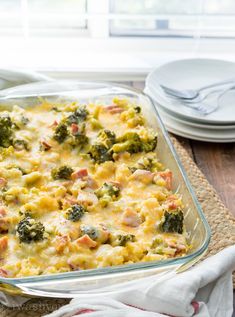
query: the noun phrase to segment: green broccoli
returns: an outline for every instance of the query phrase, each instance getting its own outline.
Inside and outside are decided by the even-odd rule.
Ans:
[[[69,132],[67,126],[63,122],[61,123],[56,127],[55,132],[53,138],[59,143],[63,143],[68,136],[69,136]]]
[[[73,113],[66,118],[66,122],[69,126],[70,125],[74,123],[77,124],[85,120],[86,120],[87,117],[89,113],[86,107],[87,106],[82,106],[78,108],[77,108]]]
[[[169,212],[167,211],[165,211],[163,218],[160,225],[160,230],[164,232],[169,232],[182,234],[183,232],[183,227],[184,217],[183,212],[179,209],[177,209],[177,210]]]
[[[97,143],[92,145],[91,146],[88,153],[93,160],[97,163],[100,164],[105,162],[106,161],[113,161],[113,152],[106,148],[105,145]]]
[[[66,166],[62,166],[58,168],[53,168],[51,172],[51,175],[54,180],[63,179],[69,180],[71,178],[71,174],[75,171],[70,167]]]
[[[131,171],[134,172],[138,169],[147,170],[153,172],[157,171],[158,169],[159,164],[157,158],[153,157],[147,157],[145,156],[140,159],[135,166],[131,167],[130,168]]]
[[[130,131],[128,132],[116,139],[117,142],[113,145],[112,149],[114,153],[117,153],[126,151],[130,153],[148,152],[152,151],[156,148],[157,144],[157,136],[150,136],[146,139],[141,139],[139,135],[135,132]]]
[[[76,204],[74,205],[68,209],[66,214],[67,214],[68,219],[74,222],[75,222],[81,219],[83,215],[84,215],[86,211],[85,207],[84,207],[81,205]]]
[[[71,144],[73,146],[80,146],[80,148],[84,147],[89,142],[89,138],[86,136],[85,131],[85,123],[83,123],[78,131],[72,135],[72,139]]]
[[[22,139],[14,139],[13,142],[13,144],[12,144],[14,148],[18,150],[21,150],[26,149],[24,150],[29,151],[30,148],[28,142]]]
[[[88,153],[94,161],[98,163],[98,164],[102,163],[106,161],[113,161],[113,152],[111,148],[116,141],[116,136],[114,132],[109,130],[103,129],[105,130],[100,131],[97,138],[95,143],[91,146]]]
[[[139,136],[136,132],[126,132],[126,133],[118,138],[117,139],[117,143],[113,145],[112,149],[114,153],[117,153],[126,151],[130,153],[137,153],[142,151],[142,144],[141,140]]]
[[[119,246],[125,246],[127,242],[134,242],[135,240],[135,235],[131,234],[126,234],[124,235],[121,234],[117,235],[117,242]]]
[[[28,216],[19,222],[19,223],[16,229],[18,237],[19,237],[20,241],[25,243],[29,243],[33,241],[35,242],[38,241],[43,240],[44,236],[45,228],[41,222],[38,222],[34,219],[29,216]]]
[[[0,146],[6,148],[8,148],[11,144],[12,146],[13,134],[13,124],[10,117],[8,116],[3,116],[1,117],[0,118]]]
[[[103,144],[106,148],[110,148],[116,141],[116,136],[114,132],[106,129],[104,129],[99,132],[98,137],[99,142]]]
[[[98,238],[99,234],[99,233],[96,227],[87,225],[83,225],[79,228],[81,229],[81,233],[84,235],[87,234],[91,239],[96,240]]]
[[[151,137],[149,137],[148,140],[142,140],[142,151],[145,152],[149,152],[154,151],[157,145],[157,135]]]
[[[116,200],[119,196],[120,192],[120,188],[113,184],[105,182],[99,189],[95,191],[96,196],[98,197],[102,206],[105,207],[107,206],[109,202]]]

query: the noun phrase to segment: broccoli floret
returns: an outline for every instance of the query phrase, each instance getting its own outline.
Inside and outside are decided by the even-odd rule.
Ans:
[[[68,136],[69,136],[69,132],[67,127],[66,124],[62,123],[60,123],[56,128],[53,138],[59,143],[63,143]]]
[[[71,178],[71,174],[75,171],[70,167],[66,166],[62,166],[58,168],[53,168],[51,172],[51,175],[54,180],[63,179],[69,180]]]
[[[156,135],[152,137],[151,137],[147,140],[146,141],[142,141],[142,151],[145,152],[149,152],[154,151],[155,147],[156,149],[157,143],[157,137]]]
[[[84,235],[87,234],[92,240],[96,240],[98,238],[99,234],[99,233],[96,227],[87,225],[82,225],[80,229],[81,229],[81,233]]]
[[[130,131],[131,132],[127,132],[123,135],[118,138],[117,139],[117,143],[113,145],[112,149],[114,153],[117,153],[126,151],[130,153],[147,152],[153,151],[156,147],[157,143],[157,136],[150,136],[145,140],[141,139],[138,133]]]
[[[116,141],[116,136],[114,132],[106,129],[103,129],[105,130],[100,131],[98,135],[99,142],[106,146],[106,148],[110,148]]]
[[[81,122],[85,120],[86,120],[87,117],[89,113],[87,109],[86,110],[86,106],[82,106],[78,108],[72,113],[72,114],[68,116],[66,120],[67,124],[71,125],[72,123],[76,123],[76,124]]]
[[[28,151],[29,151],[30,148],[28,142],[22,139],[14,139],[13,142],[13,147],[18,150],[22,150],[24,149]]]
[[[165,232],[169,232],[182,234],[183,232],[183,224],[184,218],[183,213],[181,210],[178,210],[170,212],[166,211],[165,211],[162,222],[161,221],[160,227],[161,231]]]
[[[38,222],[34,219],[29,216],[27,216],[27,217],[20,221],[18,225],[16,230],[17,232],[17,234],[21,242],[28,243],[32,242],[32,241],[36,242],[37,241],[43,240],[44,236],[45,228],[41,222]]]
[[[117,139],[117,143],[113,145],[112,149],[113,151],[113,152],[117,153],[126,151],[130,153],[137,153],[142,151],[142,144],[141,140],[139,136],[136,132],[126,132],[125,134],[118,138]]]
[[[75,222],[81,219],[84,214],[86,211],[85,207],[84,207],[81,205],[76,204],[74,205],[70,208],[68,209],[66,214],[67,214],[68,219],[74,222]]]
[[[137,113],[141,113],[141,107],[137,106],[135,107],[134,108],[135,112]]]
[[[108,149],[102,144],[92,144],[90,148],[88,153],[93,160],[97,163],[100,164],[105,162],[106,161],[113,161],[113,152]]]
[[[130,168],[131,171],[134,172],[138,169],[147,170],[152,172],[156,172],[154,171],[158,170],[159,163],[157,159],[154,157],[144,157],[140,159],[135,166],[131,167]]]
[[[2,116],[4,117],[0,117],[0,146],[6,148],[12,145],[13,133],[13,124],[10,117],[8,116]]]
[[[119,246],[125,246],[127,242],[134,242],[135,240],[135,235],[131,234],[121,235],[120,233],[117,237],[117,241]]]
[[[119,196],[120,192],[120,188],[114,185],[115,184],[107,183],[105,182],[99,189],[95,191],[96,196],[98,197],[102,206],[105,207],[107,206],[109,202],[116,200]]]
[[[80,146],[80,148],[84,147],[87,143],[88,145],[89,138],[86,136],[85,131],[85,124],[84,122],[81,126],[79,131],[77,131],[74,135],[73,133],[71,145],[74,146]]]
[[[114,132],[105,129],[99,132],[98,137],[96,141],[93,145],[92,144],[88,153],[94,161],[98,163],[98,164],[102,163],[106,161],[113,161],[113,152],[111,149],[112,145],[114,144],[116,140],[116,136]]]

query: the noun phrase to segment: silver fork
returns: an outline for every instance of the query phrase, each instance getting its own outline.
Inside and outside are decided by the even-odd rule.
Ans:
[[[235,88],[235,85],[233,85],[221,91],[220,92],[217,97],[215,101],[215,104],[212,105],[204,102],[193,103],[181,100],[178,99],[178,101],[185,106],[197,111],[198,112],[203,115],[207,115],[212,113],[213,112],[214,112],[219,108],[221,99],[227,92]],[[176,100],[176,98],[173,99]]]
[[[164,85],[160,84],[159,84],[160,86],[163,90],[165,92],[169,95],[182,99],[192,100],[200,96],[200,93],[204,90],[211,88],[225,85],[231,83],[235,83],[235,79],[229,79],[231,80],[227,80],[204,86],[198,89],[183,89],[181,90],[170,88]]]

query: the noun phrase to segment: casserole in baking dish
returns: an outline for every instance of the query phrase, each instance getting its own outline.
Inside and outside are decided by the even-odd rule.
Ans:
[[[2,281],[18,286],[22,283],[44,282],[75,277],[81,278],[111,274],[157,268],[180,264],[196,258],[205,251],[209,240],[209,229],[188,183],[181,169],[154,107],[149,99],[141,93],[134,90],[106,84],[88,83],[74,83],[70,84],[53,82],[48,84],[36,84],[10,89],[6,100],[2,99],[3,109],[0,116],[1,134],[0,140],[1,150],[0,175],[1,187],[0,229],[1,269]],[[80,289],[73,286],[69,291],[74,292]]]

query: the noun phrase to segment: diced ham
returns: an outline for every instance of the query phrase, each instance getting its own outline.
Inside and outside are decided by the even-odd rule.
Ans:
[[[50,150],[52,146],[47,142],[44,140],[42,140],[41,143],[42,146],[44,151],[46,151]]]
[[[91,205],[96,204],[98,203],[98,199],[96,195],[92,192],[84,191],[80,191],[77,197],[77,201],[83,204],[87,205]]]
[[[173,176],[172,172],[168,170],[169,171],[159,172],[160,177],[162,177],[166,182],[166,188],[169,190],[173,189],[172,188],[172,184]]]
[[[124,110],[124,109],[120,107],[115,107],[117,108],[113,108],[112,110],[108,111],[112,114],[122,113]]]
[[[86,234],[81,237],[82,238],[77,239],[77,243],[83,246],[85,246],[89,248],[95,248],[97,246],[97,242],[93,240]]]
[[[122,186],[120,182],[116,181],[110,181],[108,182],[115,186],[119,188],[120,190],[122,187]]]
[[[71,131],[73,135],[77,133],[79,130],[79,128],[77,124],[73,123],[71,125]]]
[[[7,184],[7,180],[4,178],[0,178],[0,188],[4,188]]]
[[[9,221],[5,218],[0,218],[0,233],[4,233],[8,232],[9,225]]]
[[[79,179],[83,179],[83,178],[88,176],[88,172],[86,168],[82,168],[84,169],[80,169],[76,171],[71,174],[71,179],[74,180]]]
[[[5,236],[1,238],[0,239],[0,253],[4,252],[6,250],[8,246],[8,238],[9,237]]]
[[[56,238],[56,245],[55,247],[57,252],[59,253],[63,252],[66,247],[70,241],[70,239],[68,235],[62,235],[64,236],[60,236]]]
[[[7,214],[6,209],[2,206],[0,206],[0,218],[6,215]]]
[[[8,277],[8,273],[5,269],[1,268],[0,269],[0,276],[4,277]]]
[[[114,104],[115,105],[110,105],[103,108],[112,114],[119,113],[120,113],[124,111],[124,109],[119,106]]]
[[[146,170],[138,169],[130,176],[130,179],[132,179],[140,181],[146,184],[148,184],[152,182],[154,177],[154,173],[151,172]]]
[[[49,127],[53,128],[54,127],[58,126],[58,123],[55,119],[54,121]]]
[[[132,227],[136,227],[140,225],[141,221],[141,220],[137,212],[133,210],[128,208],[123,214],[121,218],[121,219],[122,224]]]

